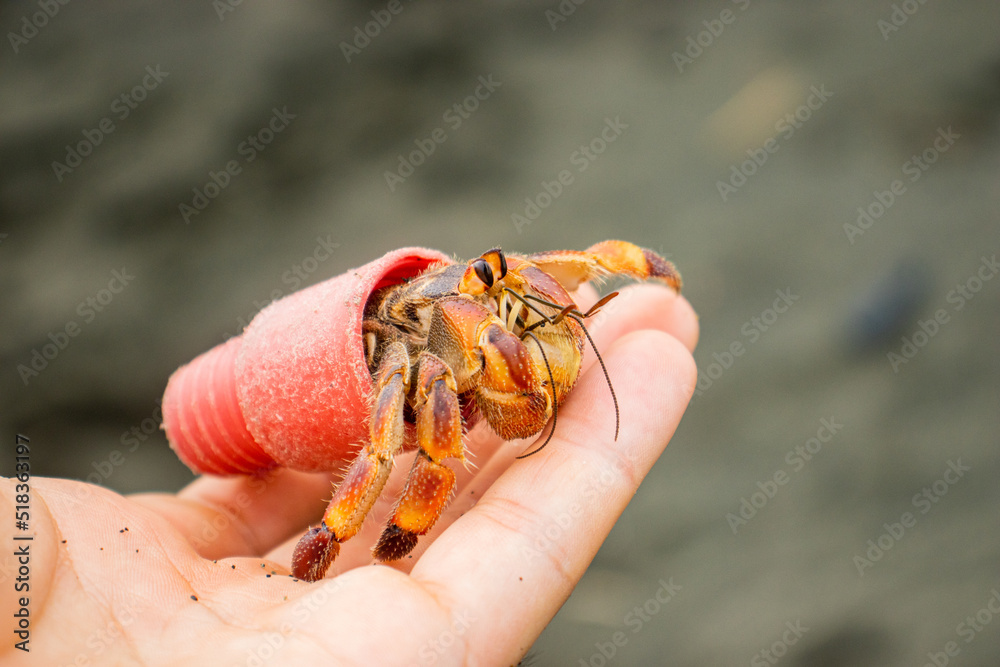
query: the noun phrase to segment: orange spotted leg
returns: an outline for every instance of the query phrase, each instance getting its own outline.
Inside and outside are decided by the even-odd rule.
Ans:
[[[450,498],[456,482],[455,473],[442,463],[445,458],[455,458],[464,461],[461,414],[457,393],[457,385],[451,370],[440,358],[425,350],[419,357],[415,405],[417,415],[416,430],[419,448],[404,489],[391,518],[373,551],[374,557],[380,561],[396,560],[405,556],[416,546],[418,536],[426,533],[436,522]]]
[[[376,375],[376,397],[370,429],[370,444],[357,455],[327,508],[320,526],[312,528],[301,538],[294,551],[292,561],[292,576],[308,581],[320,580],[339,552],[339,544],[352,537],[359,531],[367,514],[383,489],[392,467],[394,457],[402,447],[404,436],[404,408],[410,380],[410,364],[405,344],[395,341],[387,347]]]

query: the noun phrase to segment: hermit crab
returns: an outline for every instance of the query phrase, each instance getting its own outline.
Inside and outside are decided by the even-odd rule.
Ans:
[[[584,323],[616,294],[611,293],[583,312],[569,296],[582,282],[618,274],[641,280],[656,279],[679,291],[682,279],[673,265],[652,251],[611,239],[581,251],[564,250],[517,256],[495,248],[466,263],[417,247],[394,251],[375,261],[273,303],[258,314],[242,334],[205,353],[172,375],[163,399],[164,427],[174,451],[195,471],[218,474],[252,473],[280,465],[300,470],[333,470],[354,456],[320,523],[300,539],[291,562],[294,576],[311,581],[321,579],[339,552],[339,544],[355,535],[383,489],[398,452],[418,449],[401,495],[372,554],[378,562],[403,558],[438,519],[453,493],[456,477],[447,461],[465,462],[464,431],[482,419],[505,441],[540,434],[569,393],[578,376],[588,334]]]

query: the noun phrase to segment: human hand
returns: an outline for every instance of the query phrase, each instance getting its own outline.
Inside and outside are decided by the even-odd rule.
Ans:
[[[531,443],[502,443],[483,423],[468,435],[472,467],[458,470],[457,497],[407,559],[371,567],[370,550],[383,526],[371,521],[342,550],[326,580],[311,584],[287,577],[293,547],[306,526],[319,520],[334,476],[280,469],[265,475],[233,478],[201,477],[177,494],[123,495],[69,479],[31,479],[32,520],[37,533],[31,545],[30,577],[31,653],[15,650],[9,634],[0,655],[5,664],[90,665],[101,664],[516,664],[566,600],[639,485],[670,439],[692,394],[696,378],[691,354],[699,336],[696,317],[688,302],[665,287],[632,285],[587,323],[609,371],[621,409],[621,435],[612,442],[615,417],[605,380],[591,353],[576,388],[559,410],[556,431],[549,445],[536,455],[514,461]],[[399,491],[409,464],[399,461],[372,516],[385,516]],[[0,516],[13,516],[15,479],[0,483]],[[18,600],[5,592],[0,615],[10,621]],[[594,300],[590,291],[578,303]]]

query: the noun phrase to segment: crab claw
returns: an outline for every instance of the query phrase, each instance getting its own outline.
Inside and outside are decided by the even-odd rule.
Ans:
[[[423,248],[407,248],[391,252],[379,259],[274,302],[257,314],[242,335],[223,343],[175,371],[168,382],[163,401],[163,424],[169,442],[180,458],[195,472],[218,474],[252,473],[280,465],[302,471],[328,471],[337,469],[349,458],[356,444],[366,441],[372,378],[365,359],[362,326],[365,305],[374,290],[410,279],[435,263],[450,263],[447,255]],[[315,549],[323,538],[316,537]]]

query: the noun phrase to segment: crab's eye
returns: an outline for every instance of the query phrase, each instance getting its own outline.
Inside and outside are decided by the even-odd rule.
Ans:
[[[494,282],[494,278],[493,271],[488,262],[481,258],[472,261],[472,265],[478,278],[489,288],[493,286]]]

